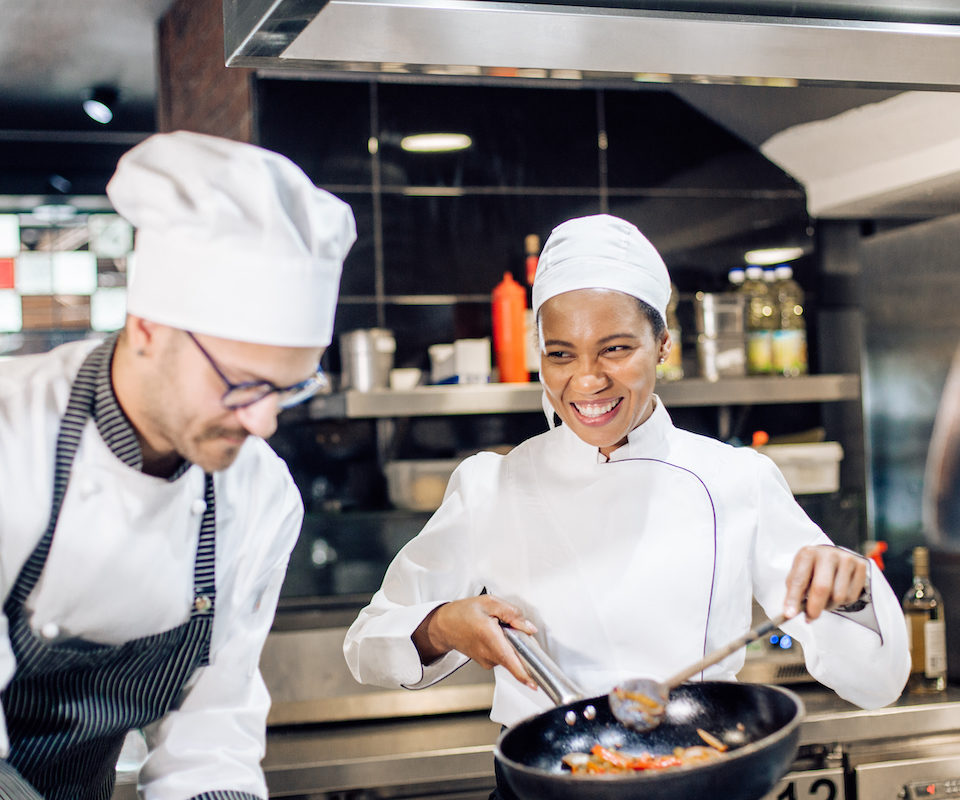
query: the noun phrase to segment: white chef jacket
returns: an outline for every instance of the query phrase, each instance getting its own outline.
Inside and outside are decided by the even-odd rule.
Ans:
[[[564,426],[529,439],[504,456],[487,452],[465,459],[451,477],[442,505],[421,532],[396,555],[380,589],[347,632],[343,653],[357,681],[389,687],[421,688],[438,681],[467,660],[454,650],[425,667],[410,636],[434,606],[487,591],[517,606],[538,628],[537,640],[588,696],[605,693],[623,678],[642,676],[664,679],[744,633],[750,626],[753,595],[771,618],[783,610],[785,579],[797,550],[806,545],[832,543],[799,507],[774,462],[750,448],[738,448],[676,428],[659,399],[651,417],[629,434],[628,443],[614,452],[610,463]],[[797,617],[782,628],[800,642],[811,675],[857,706],[880,707],[897,699],[910,672],[906,632],[899,602],[875,565],[870,561],[873,606],[882,635],[832,612],[811,623]],[[498,665],[491,719],[509,725],[551,706],[544,692],[528,689]],[[733,680],[744,662],[743,649],[705,671],[703,678]]]
[[[249,438],[231,467],[215,474],[217,606],[212,629],[209,666],[198,669],[177,708],[145,730],[150,755],[140,773],[140,789],[145,800],[178,800],[218,789],[268,796],[260,763],[265,751],[265,725],[270,699],[259,670],[260,651],[271,626],[289,555],[300,531],[303,503],[286,467],[262,439]],[[44,573],[26,604],[32,629],[50,638],[73,637],[113,645],[173,628],[188,620],[193,601],[193,572],[204,501],[204,473],[195,465],[171,482],[128,467],[109,451],[91,418],[85,426]],[[49,522],[56,438],[74,377],[95,342],[84,341],[61,346],[44,355],[17,357],[0,364],[0,592],[5,599]],[[0,687],[8,684],[17,667],[8,638],[0,635]],[[6,756],[10,744],[0,718],[0,754]],[[6,618],[0,614],[0,630],[6,632]]]

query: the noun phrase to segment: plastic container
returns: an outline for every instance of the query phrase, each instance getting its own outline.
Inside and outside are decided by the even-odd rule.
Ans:
[[[460,463],[460,459],[428,460],[399,460],[387,462],[384,467],[389,499],[396,508],[417,511],[434,511],[440,506],[449,479],[456,466]]]
[[[793,493],[798,494],[831,493],[839,490],[839,466],[843,456],[842,446],[836,442],[817,442],[811,443],[765,445],[756,449],[773,460],[779,468]]]
[[[472,384],[489,383],[491,375],[491,351],[489,337],[475,339],[459,339],[452,343],[436,344],[427,347],[431,363],[430,382],[434,384]]]
[[[711,293],[697,292],[695,299],[695,312],[697,332],[712,337],[727,334],[736,334],[742,336],[744,332],[744,305],[743,296],[735,292]]]
[[[699,334],[697,340],[697,352],[700,375],[708,381],[716,381],[722,378],[742,376],[746,373],[746,359],[743,334],[724,334],[717,336],[708,336],[704,334]]]
[[[510,272],[505,272],[502,280],[492,291],[492,311],[494,351],[500,382],[528,382],[529,378],[526,365],[525,330],[526,291],[514,278]]]

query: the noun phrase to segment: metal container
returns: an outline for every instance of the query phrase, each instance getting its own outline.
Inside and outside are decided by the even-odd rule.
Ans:
[[[697,333],[710,337],[716,337],[734,334],[741,334],[744,330],[744,304],[743,297],[737,292],[715,293],[697,292],[695,299],[695,304],[696,327]]]
[[[387,387],[396,349],[396,342],[392,331],[378,328],[360,329],[345,333],[340,335],[341,375],[341,389],[353,389],[364,392]]]

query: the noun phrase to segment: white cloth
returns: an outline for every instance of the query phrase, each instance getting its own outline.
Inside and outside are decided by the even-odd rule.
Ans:
[[[532,306],[535,315],[539,315],[540,306],[554,296],[574,290],[596,288],[620,291],[643,300],[657,311],[666,322],[666,309],[671,290],[667,269],[661,257],[654,247],[633,224],[614,216],[601,214],[569,220],[554,228],[547,240],[540,255],[533,285]]]
[[[830,540],[801,510],[773,462],[751,449],[737,448],[675,428],[659,400],[651,417],[633,431],[610,463],[598,463],[597,451],[562,426],[526,441],[505,456],[483,452],[464,461],[453,474],[441,506],[422,531],[394,559],[379,590],[348,631],[343,648],[350,671],[360,682],[392,687],[421,688],[442,679],[466,659],[454,651],[423,668],[410,636],[427,614],[441,602],[478,595],[482,589],[517,605],[538,628],[537,638],[569,676],[590,695],[607,692],[619,679],[640,675],[664,678],[745,632],[750,627],[752,594],[771,617],[782,611],[786,577],[797,549],[808,544],[830,544]],[[829,612],[810,625],[800,618],[783,626],[800,643],[812,676],[861,707],[880,707],[898,698],[910,670],[905,628],[898,600],[871,561],[873,598],[883,639],[860,625]],[[508,726],[551,705],[544,692],[529,690],[498,666],[491,719]],[[745,658],[742,650],[706,671],[705,679],[734,679]]]
[[[288,558],[300,529],[303,502],[284,464],[262,440],[250,438],[231,467],[215,474],[217,604],[208,666],[198,670],[179,707],[146,730],[150,753],[140,776],[142,796],[148,800],[184,798],[215,789],[244,791],[267,797],[260,761],[265,751],[265,722],[270,699],[259,671],[259,655],[271,625]],[[31,627],[38,632],[113,644],[163,631],[187,620],[193,597],[193,568],[203,508],[204,480],[201,468],[194,466],[173,483],[125,467],[106,447],[91,419],[85,427],[44,574],[27,602]],[[50,512],[55,438],[74,376],[94,342],[67,344],[44,355],[19,357],[0,364],[0,594],[6,598],[22,566],[45,530]],[[0,687],[7,684],[17,668],[8,638],[0,635]],[[0,755],[6,755],[9,746],[4,725],[0,724]],[[0,615],[0,631],[6,632],[6,619]]]
[[[347,203],[316,187],[297,165],[281,155],[253,145],[190,132],[154,134],[122,156],[106,191],[115,209],[137,228],[135,265],[128,289],[128,312],[160,323],[227,339],[283,346],[325,346],[330,344],[343,260],[356,238],[354,215]]]

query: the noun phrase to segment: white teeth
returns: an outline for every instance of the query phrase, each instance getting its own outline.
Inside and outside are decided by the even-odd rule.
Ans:
[[[598,417],[612,410],[620,401],[619,398],[600,404],[586,404],[582,405],[574,403],[573,405],[580,414],[586,417]]]

